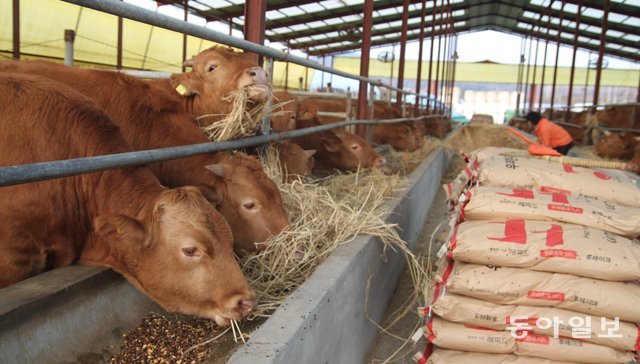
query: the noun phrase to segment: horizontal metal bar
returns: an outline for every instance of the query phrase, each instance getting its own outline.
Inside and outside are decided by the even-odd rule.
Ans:
[[[286,92],[293,95],[300,96],[319,98],[326,99],[338,99],[345,100],[347,97],[347,93],[342,93],[334,92],[336,93],[324,92],[303,91],[297,90],[287,90]],[[278,91],[284,91],[283,89]]]
[[[113,70],[120,73],[141,78],[152,79],[161,79],[170,78],[171,74],[172,73],[160,71],[154,71],[134,70]]]
[[[579,108],[590,109],[596,107],[596,108],[601,107],[614,107],[635,106],[640,106],[640,103],[634,102],[630,102],[630,103],[608,104],[599,104],[594,106],[592,105],[573,105],[569,108],[571,109],[575,108]],[[552,110],[566,110],[568,106],[560,106],[552,108]]]
[[[258,136],[229,141],[212,143],[205,143],[175,147],[139,151],[107,155],[37,163],[14,166],[0,167],[0,187],[70,176],[118,168],[142,165],[221,151],[245,148],[264,144],[280,140],[290,139],[336,128],[359,124],[390,124],[407,121],[414,122],[442,116],[443,115],[431,115],[413,118],[377,120],[356,120],[346,121],[297,130]]]
[[[273,48],[267,47],[193,24],[161,14],[147,10],[137,6],[116,0],[62,0],[69,3],[152,25],[189,35],[238,48],[278,60],[285,61],[348,78],[370,83],[393,90],[398,92],[415,95],[415,92],[403,90],[390,86],[385,85],[379,80],[368,78],[335,69]]]
[[[580,128],[585,129],[594,128],[603,130],[607,131],[624,132],[640,134],[640,130],[636,129],[625,128],[621,128],[609,127],[597,125],[583,125],[570,123],[568,122],[552,120],[556,124],[574,128]]]
[[[330,112],[318,111],[317,114],[319,116],[325,116],[338,117],[342,117],[346,118],[347,117],[347,113],[343,112]]]

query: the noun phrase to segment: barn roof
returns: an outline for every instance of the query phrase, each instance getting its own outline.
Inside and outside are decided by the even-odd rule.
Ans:
[[[583,3],[580,18],[578,46],[583,49],[597,51],[600,44],[600,37],[605,0],[447,0],[437,1],[436,21],[445,11],[441,5],[443,1],[451,16],[451,20],[457,33],[485,30],[494,30],[524,36],[531,36],[572,46],[577,22],[579,4]],[[321,1],[299,0],[267,0],[266,27],[266,37],[269,41],[287,43],[291,49],[299,49],[311,55],[334,54],[359,49],[361,45],[361,29],[364,0],[327,0]],[[606,54],[640,62],[640,0],[610,0],[605,49]],[[403,0],[375,0],[374,5],[372,39],[372,46],[380,46],[400,42],[402,20]],[[188,0],[189,11],[210,21],[223,21],[238,29],[242,29],[245,21],[243,0]],[[422,0],[409,0],[408,40],[419,40]],[[427,10],[425,36],[441,34],[448,30],[438,22],[433,26],[433,0],[426,0]],[[183,7],[183,0],[164,0],[161,2]]]

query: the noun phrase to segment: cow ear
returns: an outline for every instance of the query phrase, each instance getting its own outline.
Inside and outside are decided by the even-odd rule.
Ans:
[[[212,164],[210,165],[206,165],[204,168],[208,170],[217,176],[221,178],[223,178],[225,177],[225,173],[224,166],[221,164]]]
[[[316,149],[313,149],[309,150],[304,150],[304,152],[307,157],[307,158],[311,158],[312,156],[316,154],[317,150]]]
[[[151,247],[151,242],[150,235],[142,222],[134,218],[120,214],[107,214],[98,216],[94,221],[94,234],[96,238],[111,247],[120,249],[122,251],[141,248],[145,249]]]
[[[193,58],[191,58],[189,59],[185,61],[184,61],[182,66],[185,67],[193,67],[194,65],[194,63]]]
[[[202,79],[192,72],[184,73],[172,74],[170,78],[170,85],[174,88],[176,92],[183,96],[198,95],[202,93],[204,87],[204,83]]]
[[[326,139],[322,139],[321,142],[325,150],[331,153],[334,153],[339,151],[339,142],[338,142],[334,140]]]
[[[204,185],[202,184],[195,186],[199,188],[203,195],[214,207],[214,208],[218,208],[221,203],[222,203],[223,199],[223,194],[221,190],[211,185]]]

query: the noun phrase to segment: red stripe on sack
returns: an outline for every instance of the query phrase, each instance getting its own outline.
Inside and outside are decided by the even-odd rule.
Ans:
[[[502,195],[510,197],[526,199],[534,199],[534,193],[532,190],[516,189],[511,190],[514,192],[510,193],[497,192],[498,195]]]
[[[538,318],[536,317],[527,317],[524,321],[530,326],[536,326]],[[511,317],[512,316],[507,316],[506,319],[506,323],[507,325],[511,325],[524,322],[522,321],[524,320],[517,320],[510,321]],[[530,330],[517,330],[520,331],[532,331]]]
[[[460,225],[456,225],[454,229],[454,231],[450,241],[450,250],[448,254],[447,253],[447,258],[452,259],[453,259],[453,252],[457,245],[457,240],[458,226]]]
[[[563,205],[549,204],[548,207],[549,210],[556,211],[564,212],[581,214],[583,213],[583,209],[581,208],[567,205]]]
[[[529,334],[522,338],[516,338],[517,343],[518,342],[523,342],[528,343],[545,345],[549,345],[550,341],[549,337],[544,335],[541,335]]]
[[[427,335],[427,340],[432,343],[433,343],[436,338],[436,335],[434,331],[433,330],[432,324],[433,322],[433,318],[431,318],[427,324],[426,327],[429,333],[428,337]]]
[[[558,193],[567,195],[571,195],[571,191],[558,188],[554,187],[546,186],[541,186],[540,189],[541,192],[554,193]]]
[[[441,283],[437,283],[435,288],[434,289],[434,296],[432,302],[432,304],[436,302],[436,301],[439,296],[439,295],[441,288],[442,284]],[[429,308],[425,307],[425,311]],[[428,311],[427,312],[428,314]]]
[[[425,360],[423,363],[420,364],[426,364],[427,362],[427,361],[433,353],[433,346],[431,343],[427,343],[426,346],[425,350],[423,354],[423,358],[421,358]]]
[[[544,250],[540,250],[540,256],[546,258],[555,257],[559,258],[572,259],[576,259],[577,257],[577,252],[573,250],[555,249],[548,249]]]
[[[637,335],[638,335],[636,341],[636,345],[634,349],[635,351],[639,351],[640,349],[640,324],[636,324],[638,330]]]
[[[527,244],[527,239],[526,224],[523,219],[509,219],[504,222],[505,226],[504,233],[505,236],[500,238],[496,237],[486,237],[490,240],[494,240],[497,241],[514,243],[521,244]],[[501,221],[496,223],[502,223]]]
[[[527,297],[533,299],[537,299],[553,301],[557,301],[564,302],[565,300],[565,294],[561,292],[538,291],[529,291]]]
[[[466,166],[464,169],[465,174],[466,174],[468,179],[471,180],[472,178],[472,172],[470,168],[468,167],[470,166]]]

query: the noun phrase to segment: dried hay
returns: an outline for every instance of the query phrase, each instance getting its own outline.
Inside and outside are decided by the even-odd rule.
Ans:
[[[223,141],[236,139],[244,137],[256,135],[259,130],[267,110],[267,102],[260,103],[250,107],[253,102],[249,98],[249,93],[252,86],[249,86],[244,89],[233,91],[228,94],[223,100],[229,102],[233,105],[232,111],[228,114],[209,114],[200,116],[196,118],[198,120],[210,117],[225,116],[220,120],[214,122],[202,129],[208,134],[211,141]],[[271,90],[269,87],[268,91],[267,100],[271,99]]]
[[[258,295],[259,305],[253,316],[268,317],[282,303],[289,294],[303,283],[319,264],[323,262],[338,246],[351,242],[358,235],[372,235],[378,237],[385,245],[385,249],[389,247],[409,252],[404,241],[399,236],[395,224],[386,223],[384,219],[390,211],[385,202],[391,198],[393,194],[406,186],[407,180],[397,174],[389,176],[378,170],[371,170],[348,174],[339,174],[311,183],[301,180],[279,185],[284,205],[292,222],[291,227],[266,242],[266,250],[258,254],[242,258],[240,264],[250,284]],[[279,169],[274,148],[269,148],[263,158],[266,172],[277,184],[282,180],[282,173]]]
[[[465,125],[449,138],[448,144],[457,151],[469,153],[479,148],[491,146],[496,147],[504,147],[520,149],[527,149],[528,144],[517,137],[507,130],[505,126],[499,125]]]
[[[386,162],[383,170],[388,174],[395,174],[397,173],[403,175],[410,173],[414,170],[437,148],[444,145],[440,139],[433,137],[425,137],[423,145],[418,149],[412,152],[405,152],[392,150],[385,156]]]

